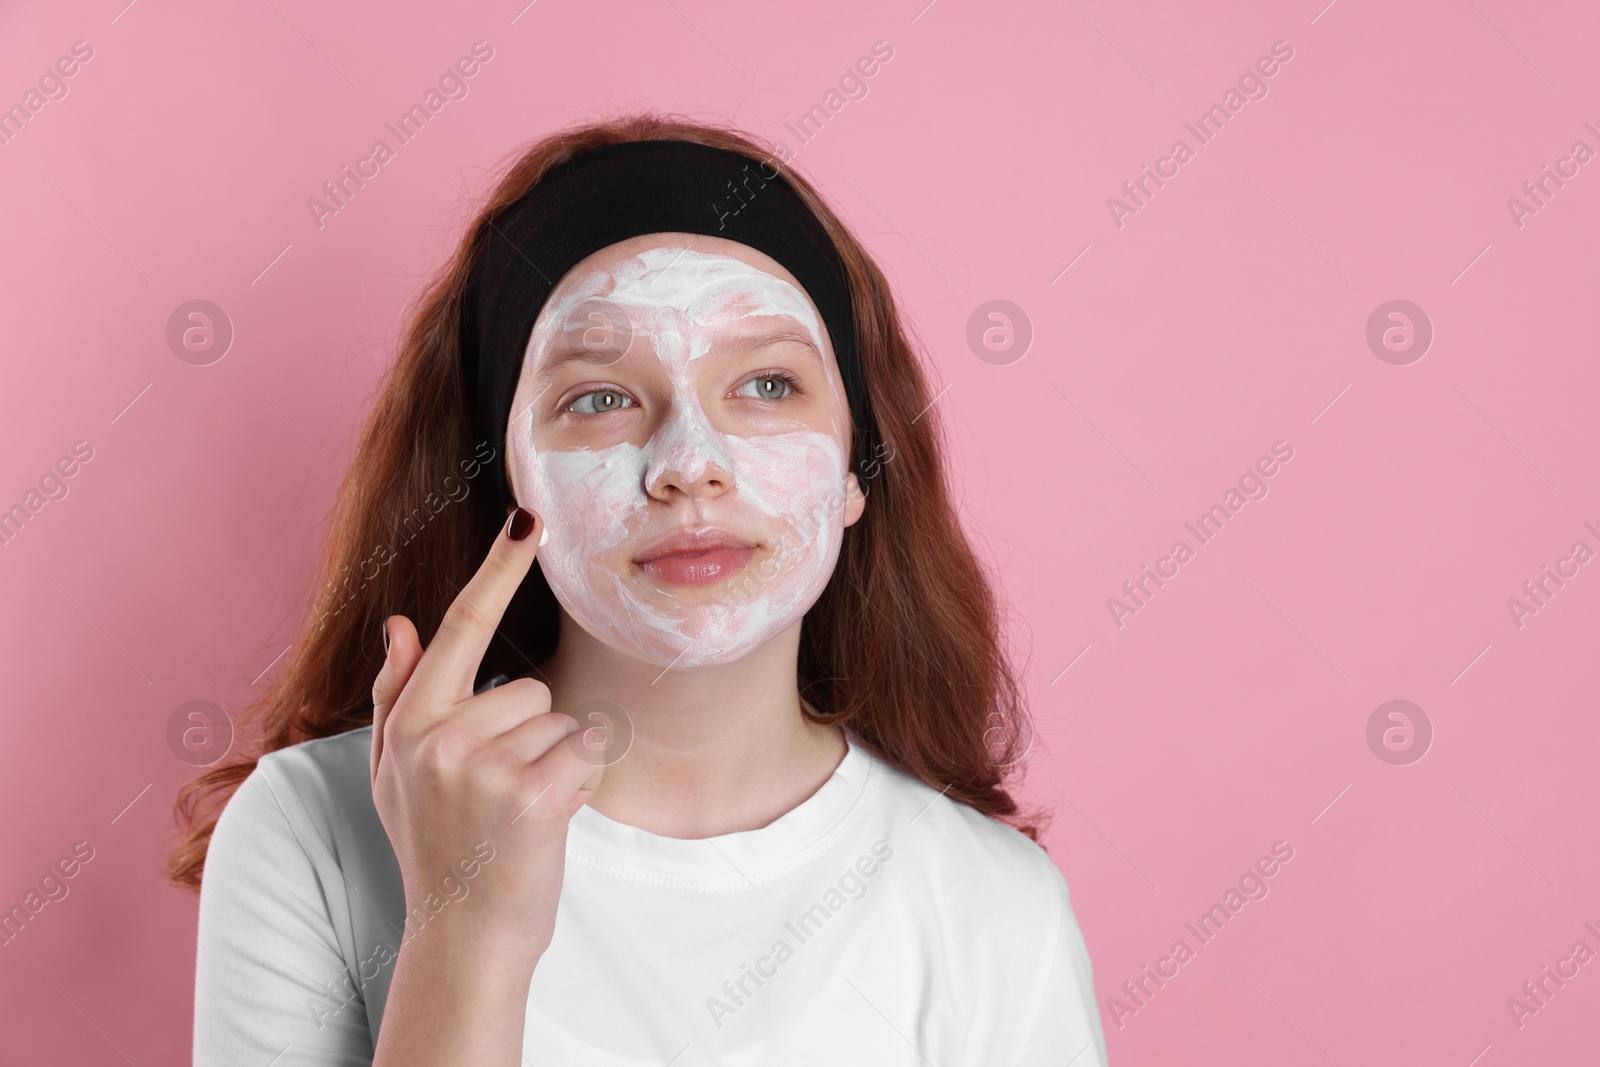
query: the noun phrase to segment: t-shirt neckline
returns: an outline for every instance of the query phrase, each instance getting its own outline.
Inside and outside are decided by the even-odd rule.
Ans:
[[[567,843],[567,858],[620,877],[686,888],[721,889],[744,887],[775,877],[801,864],[854,821],[866,796],[876,766],[869,752],[846,729],[847,752],[831,775],[813,794],[764,827],[703,838],[673,838],[614,820],[585,804],[570,819]]]

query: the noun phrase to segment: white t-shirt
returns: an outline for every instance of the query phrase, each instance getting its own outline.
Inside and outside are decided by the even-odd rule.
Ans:
[[[750,1065],[1104,1067],[1105,1051],[1089,960],[1063,875],[1041,848],[1017,831],[951,799],[877,758],[851,738],[847,756],[817,792],[766,827],[703,839],[664,838],[581,807],[569,824],[564,878],[551,945],[536,967],[528,996],[524,1053],[528,1063],[566,1067]],[[372,803],[369,773],[371,726],[268,753],[225,805],[210,845],[199,908],[193,1062],[210,1067],[370,1064],[395,960],[404,936],[428,937],[428,918],[465,896],[494,851],[487,845],[408,918],[396,859]]]

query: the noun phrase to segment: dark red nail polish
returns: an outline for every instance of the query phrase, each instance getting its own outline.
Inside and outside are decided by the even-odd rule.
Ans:
[[[535,526],[534,514],[526,509],[518,507],[512,515],[508,530],[508,537],[514,541],[520,541],[526,538]]]

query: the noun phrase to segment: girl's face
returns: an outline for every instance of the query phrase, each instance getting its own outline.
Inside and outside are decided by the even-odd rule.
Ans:
[[[549,534],[537,558],[562,607],[590,634],[621,651],[662,666],[690,667],[732,661],[799,621],[827,585],[847,526],[859,519],[865,500],[846,462],[851,420],[836,360],[819,313],[792,274],[764,253],[724,238],[687,234],[650,234],[615,244],[584,259],[561,279],[535,321],[514,397],[507,444],[512,484],[519,503],[539,513]]]

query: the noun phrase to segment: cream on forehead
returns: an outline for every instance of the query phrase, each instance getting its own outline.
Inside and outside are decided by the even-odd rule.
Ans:
[[[568,328],[568,317],[582,302],[602,298],[617,305],[648,310],[681,312],[697,325],[721,324],[731,317],[789,315],[806,326],[820,354],[824,349],[824,327],[806,296],[792,284],[756,266],[729,256],[669,246],[647,249],[608,268],[595,270],[562,282],[551,302],[541,311],[526,352],[530,357],[543,351],[556,330]],[[709,352],[710,338],[702,334],[694,338],[686,358],[693,360]],[[735,303],[744,305],[737,312],[729,306]],[[570,325],[581,325],[585,320],[580,318]]]

